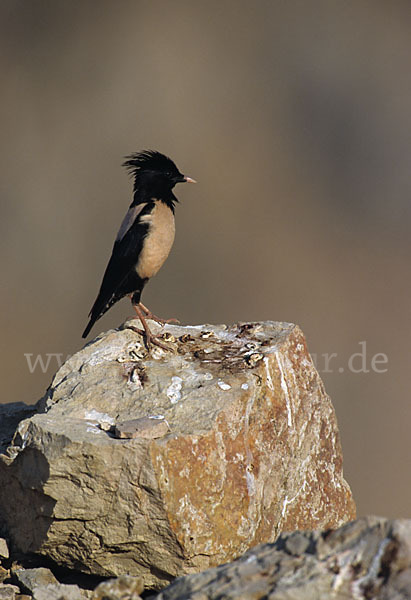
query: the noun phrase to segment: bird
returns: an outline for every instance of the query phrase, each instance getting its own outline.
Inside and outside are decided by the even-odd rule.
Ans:
[[[155,150],[144,150],[126,156],[122,165],[134,179],[133,190],[133,199],[117,233],[112,252],[103,277],[99,292],[89,314],[89,321],[82,335],[85,339],[94,325],[112,306],[125,296],[129,296],[136,314],[144,329],[132,328],[144,337],[147,348],[156,345],[169,350],[149,328],[146,320],[150,319],[162,324],[176,321],[176,319],[163,319],[153,314],[141,301],[141,294],[146,284],[159,270],[167,258],[174,242],[175,232],[175,204],[179,202],[173,192],[174,185],[185,182],[196,183],[194,179],[181,173],[171,158]]]

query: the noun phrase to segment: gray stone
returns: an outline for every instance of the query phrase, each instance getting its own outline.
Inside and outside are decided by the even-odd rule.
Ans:
[[[58,581],[52,572],[48,568],[40,567],[39,568],[23,569],[14,570],[13,574],[23,592],[27,592],[33,594],[34,590],[39,586],[49,584],[57,584]]]
[[[141,342],[141,337],[127,327],[102,334],[62,365],[33,416],[19,424],[12,444],[0,459],[0,509],[15,549],[45,556],[68,568],[109,577],[125,573],[142,577],[146,587],[162,587],[178,575],[195,572],[231,560],[258,543],[275,540],[281,531],[335,527],[355,517],[355,507],[349,487],[343,478],[341,448],[334,410],[307,350],[303,333],[293,324],[266,322],[226,326],[164,327],[164,336],[173,353],[155,347],[149,354]],[[167,423],[170,429],[162,437],[118,439],[110,433],[115,427],[131,429],[123,423],[142,419]]]
[[[35,588],[33,594],[33,600],[85,600],[91,597],[91,594],[81,589],[77,585],[59,584],[55,584],[51,583],[46,585],[42,585]]]
[[[306,551],[310,544],[310,540],[307,534],[299,532],[294,532],[286,538],[285,544],[285,548],[287,552],[293,555],[297,556],[302,554]]]
[[[170,428],[166,420],[161,416],[159,417],[144,417],[123,422],[118,422],[113,429],[113,435],[118,438],[129,439],[139,437],[149,439],[161,438],[169,432]]]
[[[367,517],[348,524],[334,531],[298,532],[299,539],[306,538],[305,550],[299,555],[289,554],[289,541],[295,551],[295,534],[282,534],[275,543],[256,546],[234,562],[197,574],[180,578],[151,600],[256,600],[268,598],[272,600],[355,600],[409,600],[411,596],[411,520],[389,521],[383,518]]]

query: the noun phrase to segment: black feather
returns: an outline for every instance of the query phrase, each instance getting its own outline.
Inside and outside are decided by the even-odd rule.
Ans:
[[[114,243],[112,254],[105,271],[99,293],[93,306],[89,314],[90,321],[82,336],[86,337],[92,326],[112,305],[125,296],[139,290],[142,291],[146,281],[138,277],[135,271],[135,265],[137,264],[149,226],[146,222],[142,224],[138,218],[123,237]],[[154,206],[154,202],[149,202],[140,213],[139,217],[150,212]]]
[[[145,171],[152,171],[165,173],[169,172],[173,174],[179,174],[178,170],[174,162],[170,158],[165,155],[153,150],[146,150],[129,155],[124,158],[128,159],[123,162],[123,166],[127,169],[132,176],[138,176]]]
[[[176,183],[184,181],[184,177],[180,172],[173,161],[165,155],[153,150],[146,150],[129,155],[123,163],[123,165],[134,179],[134,184],[133,188],[134,196],[134,203],[145,201],[147,196],[147,191],[152,194],[161,194],[166,195]],[[173,195],[173,202],[178,201]]]

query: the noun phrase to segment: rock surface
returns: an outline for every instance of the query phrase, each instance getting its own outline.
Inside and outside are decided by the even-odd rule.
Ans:
[[[355,507],[348,485],[343,479],[341,450],[334,410],[308,353],[302,332],[293,324],[266,322],[227,326],[165,327],[164,339],[175,353],[156,348],[148,354],[137,334],[126,327],[100,335],[60,367],[45,397],[38,404],[36,414],[20,423],[12,444],[0,459],[0,512],[14,548],[22,552],[46,556],[66,567],[108,577],[125,573],[141,576],[146,587],[162,587],[178,575],[195,572],[229,561],[261,542],[274,541],[281,531],[335,527],[355,517]],[[162,437],[138,435],[156,428],[135,426],[135,419],[148,418],[163,423]],[[133,435],[129,438],[115,437],[115,431]]]
[[[0,538],[0,559],[8,559],[9,557],[9,550],[7,542],[4,538]]]
[[[15,571],[14,576],[19,586],[23,592],[32,594],[37,587],[52,584],[57,584],[58,581],[49,568],[40,567],[38,568],[20,569]]]
[[[20,591],[18,587],[10,584],[0,584],[0,600],[15,600]]]
[[[90,593],[80,589],[77,585],[62,584],[56,583],[58,584],[50,584],[38,586],[34,589],[32,599],[35,600],[86,600],[92,597]]]
[[[29,417],[37,410],[33,407],[20,402],[13,402],[15,403],[0,404],[0,453],[4,452],[10,444],[13,434],[20,421]]]
[[[388,521],[382,518],[368,517],[348,524],[337,530],[325,532],[298,532],[281,535],[276,543],[259,545],[234,562],[197,574],[178,579],[150,600],[348,600],[409,600],[411,596],[411,520]]]
[[[141,579],[125,575],[123,575],[118,578],[105,581],[98,585],[94,591],[92,596],[92,600],[141,600],[140,594],[145,589]]]

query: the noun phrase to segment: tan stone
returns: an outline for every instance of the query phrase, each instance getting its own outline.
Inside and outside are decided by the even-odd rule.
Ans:
[[[144,591],[144,586],[140,578],[136,578],[131,576],[123,575],[116,579],[110,579],[99,584],[94,591],[92,595],[92,600],[141,600],[140,593]]]
[[[9,557],[9,551],[7,543],[5,539],[4,538],[0,538],[0,558],[1,560],[10,558]]]
[[[4,582],[10,575],[10,573],[9,569],[5,568],[4,567],[0,565],[0,583]]]
[[[16,549],[45,555],[65,566],[108,577],[125,573],[141,576],[146,587],[166,585],[174,576],[194,572],[229,561],[260,542],[274,541],[282,530],[334,528],[355,517],[355,507],[348,485],[343,479],[341,450],[334,410],[308,353],[302,332],[293,324],[268,322],[227,326],[165,327],[167,344],[174,348],[174,355],[157,348],[148,356],[139,336],[129,329],[105,333],[68,360],[58,371],[47,394],[38,406],[39,413],[21,423],[12,446],[0,462],[0,475],[5,484],[0,492],[0,508]],[[160,438],[116,439],[109,431],[113,425],[146,417],[164,419],[171,430]]]

